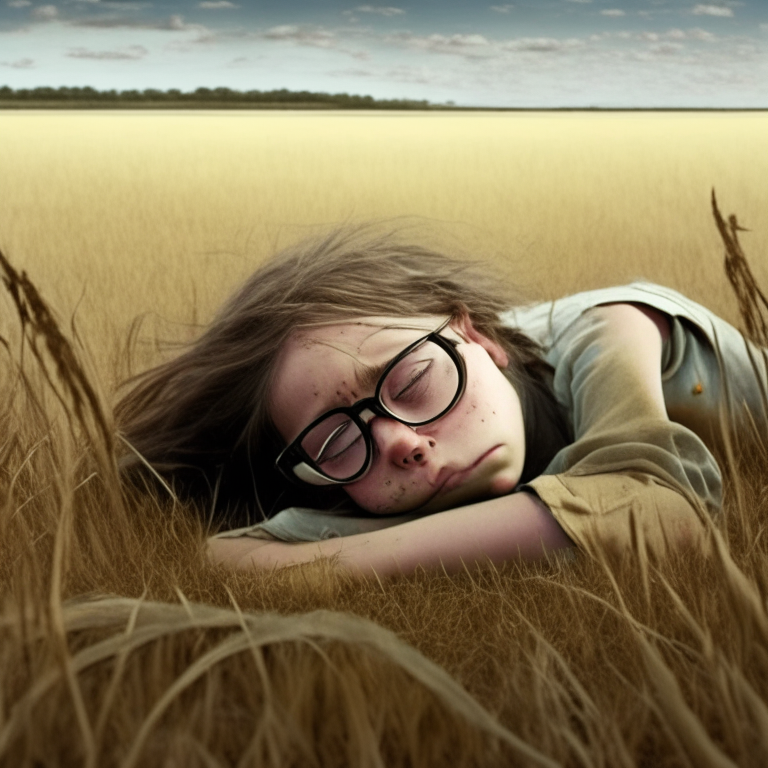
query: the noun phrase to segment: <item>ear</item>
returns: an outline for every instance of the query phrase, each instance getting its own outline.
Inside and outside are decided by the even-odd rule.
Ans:
[[[468,341],[480,345],[489,355],[498,368],[506,368],[509,363],[509,358],[507,353],[499,343],[492,340],[478,331],[474,326],[468,314],[463,314],[451,321],[450,327]]]

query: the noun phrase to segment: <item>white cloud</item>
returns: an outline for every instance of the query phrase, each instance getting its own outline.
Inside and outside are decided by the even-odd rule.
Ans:
[[[77,4],[98,5],[99,8],[107,8],[121,10],[137,10],[143,8],[149,7],[153,4],[150,2],[140,2],[129,0],[122,1],[116,0],[72,0]]]
[[[571,38],[565,39],[540,37],[538,38],[519,38],[510,40],[503,44],[503,48],[508,51],[523,52],[545,53],[550,52],[558,52],[575,48],[584,45],[583,41],[576,38]]]
[[[433,34],[426,37],[413,37],[411,42],[422,49],[444,52],[464,52],[470,49],[474,49],[483,48],[489,45],[489,41],[483,36],[478,34],[457,34],[451,35]]]
[[[44,21],[49,21],[57,18],[59,14],[56,6],[52,5],[44,5],[33,8],[32,14],[35,18]]]
[[[110,51],[94,51],[84,48],[79,48],[71,49],[65,56],[78,59],[86,59],[108,61],[115,61],[138,60],[143,58],[149,53],[147,49],[140,45],[134,45],[127,48]]]
[[[506,4],[504,5],[494,5],[488,7],[495,12],[502,13],[509,13],[515,6],[511,4]]]
[[[264,33],[264,37],[270,40],[294,42],[298,44],[324,48],[331,48],[336,47],[337,41],[333,33],[321,28],[310,28],[293,25],[280,25],[271,28]]]
[[[30,69],[34,67],[35,63],[33,59],[27,58],[23,58],[15,61],[6,61],[0,62],[0,65],[16,69]]]
[[[32,5],[31,0],[9,0],[7,3],[8,6],[14,8],[23,8]]]
[[[213,0],[209,1],[199,2],[198,5],[200,8],[209,10],[230,9],[240,8],[240,6],[226,0]]]
[[[693,40],[711,42],[717,39],[715,35],[700,28],[694,28],[686,30],[676,28],[663,32],[640,32],[635,35],[636,39],[651,42],[656,42],[664,40],[680,41],[687,40]],[[618,33],[615,37],[632,37],[627,33]]]
[[[701,41],[710,42],[714,41],[717,37],[713,34],[700,28],[694,28],[689,30],[688,30],[687,34],[690,39],[700,40]]]
[[[134,11],[153,6],[151,2],[139,2],[128,0],[123,1],[115,0],[73,0],[77,5],[87,5],[101,9],[107,8],[111,10]]]
[[[405,14],[405,10],[396,7],[386,6],[381,6],[361,5],[349,11],[345,11],[346,14],[352,14],[356,12],[361,13],[368,13],[380,15],[388,17]]]
[[[185,22],[183,16],[175,14],[165,18],[142,20],[130,19],[122,17],[99,16],[76,19],[69,22],[71,26],[86,28],[105,29],[142,29],[181,32],[196,32],[201,40],[209,40],[214,37],[214,33],[203,25]]]
[[[390,70],[386,74],[387,77],[397,82],[402,83],[433,86],[446,78],[445,73],[436,73],[425,67],[417,67],[401,65]]]
[[[355,68],[350,69],[336,70],[329,71],[328,74],[334,77],[374,77],[375,73],[370,70]]]
[[[587,4],[592,2],[592,0],[566,0],[567,2],[583,4]]]
[[[717,5],[710,5],[698,4],[693,9],[692,13],[695,15],[706,15],[718,17],[733,17],[733,11],[730,7],[726,7]]]
[[[601,11],[601,15],[612,17],[621,17],[626,15],[625,11],[620,9],[606,9]]]
[[[655,55],[666,56],[674,55],[680,52],[685,47],[680,44],[676,43],[665,42],[650,47],[650,51]]]

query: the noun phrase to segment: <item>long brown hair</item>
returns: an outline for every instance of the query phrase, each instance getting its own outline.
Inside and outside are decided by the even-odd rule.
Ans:
[[[550,371],[535,343],[519,330],[502,326],[498,315],[519,300],[505,283],[470,261],[450,257],[422,245],[404,241],[401,234],[365,226],[337,229],[328,235],[287,248],[256,270],[240,289],[223,305],[206,331],[179,356],[128,381],[130,389],[116,407],[121,434],[134,450],[124,456],[123,465],[129,476],[144,475],[138,454],[172,485],[177,494],[203,502],[220,521],[231,525],[248,524],[292,504],[327,508],[340,502],[339,491],[293,487],[278,477],[273,462],[281,442],[270,420],[269,399],[276,356],[294,330],[366,316],[468,316],[476,330],[502,345],[511,359],[507,374],[519,394],[523,408],[527,450],[523,481],[536,476],[567,439],[564,423],[547,383]]]

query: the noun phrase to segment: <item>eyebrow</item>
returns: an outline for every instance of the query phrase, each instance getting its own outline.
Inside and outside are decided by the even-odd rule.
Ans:
[[[379,364],[371,366],[358,362],[355,365],[355,375],[358,384],[363,391],[375,389],[379,381],[388,367],[404,350],[405,348],[391,358]],[[438,329],[429,332],[424,336],[424,340],[434,333],[438,333],[446,327],[449,321],[445,321]]]
[[[379,364],[370,366],[362,363],[358,363],[355,368],[355,375],[360,388],[364,391],[374,390],[385,371],[392,361],[396,356]]]

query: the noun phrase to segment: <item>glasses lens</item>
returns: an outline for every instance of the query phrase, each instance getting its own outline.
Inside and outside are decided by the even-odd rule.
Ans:
[[[353,476],[362,469],[366,462],[367,450],[365,441],[361,431],[355,421],[345,414],[340,413],[331,415],[313,428],[301,441],[301,446],[315,463],[319,470],[335,480],[343,480]]]
[[[389,411],[402,420],[414,424],[426,422],[437,417],[450,407],[458,391],[460,383],[459,372],[456,364],[447,351],[434,342],[427,341],[408,354],[388,373],[381,386],[381,401]]]

